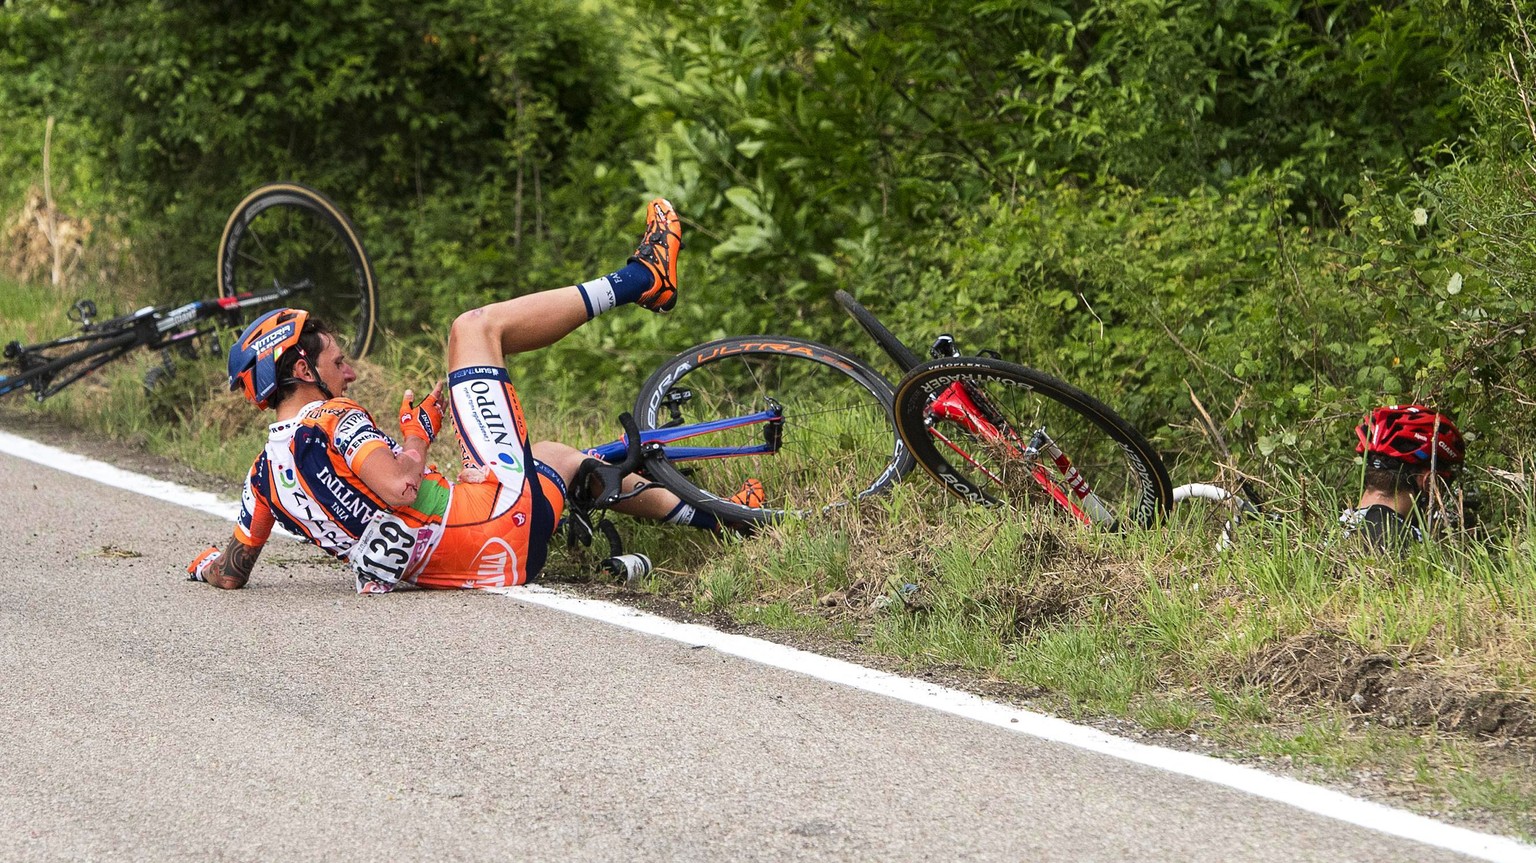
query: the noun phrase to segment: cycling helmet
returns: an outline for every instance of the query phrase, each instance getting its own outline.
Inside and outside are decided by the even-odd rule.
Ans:
[[[1421,405],[1395,405],[1377,408],[1355,429],[1358,440],[1356,451],[1365,454],[1371,468],[1414,467],[1428,467],[1433,463],[1437,474],[1446,479],[1453,478],[1464,462],[1465,446],[1463,436],[1448,417]]]
[[[265,410],[272,395],[281,383],[278,378],[277,361],[285,350],[297,347],[308,313],[304,310],[285,308],[265,313],[246,328],[230,349],[228,360],[229,384],[231,390],[242,390],[244,397],[259,409]]]

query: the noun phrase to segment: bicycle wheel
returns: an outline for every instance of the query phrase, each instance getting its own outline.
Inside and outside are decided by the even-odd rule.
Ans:
[[[325,319],[339,333],[352,357],[366,357],[376,339],[377,285],[373,267],[349,218],[322,193],[295,183],[273,183],[256,188],[235,208],[225,227],[218,249],[218,286],[221,298],[278,286],[303,289],[293,303]]]
[[[801,339],[767,336],[725,338],[691,348],[661,365],[642,386],[634,411],[640,430],[666,429],[691,436],[666,444],[667,459],[652,463],[651,476],[693,506],[708,510],[728,522],[761,523],[789,514],[809,515],[847,504],[887,488],[911,469],[912,461],[893,426],[890,383],[866,364],[831,347]],[[730,502],[750,478],[762,482],[764,499],[761,508]]]
[[[1023,507],[1048,505],[1085,523],[1115,528],[1156,523],[1171,506],[1172,487],[1162,461],[1146,438],[1102,403],[1073,386],[1027,367],[987,357],[968,356],[933,360],[917,366],[896,385],[895,408],[898,431],[920,465],[952,493],[972,503]]]
[[[906,345],[885,327],[881,321],[844,290],[837,290],[833,296],[839,304],[852,317],[892,360],[903,374],[910,371],[922,361],[918,354]]]

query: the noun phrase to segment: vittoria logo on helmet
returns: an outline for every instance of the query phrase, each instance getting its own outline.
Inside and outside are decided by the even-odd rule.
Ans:
[[[292,338],[296,328],[294,323],[289,322],[266,334],[252,345],[252,349],[258,353],[264,353],[277,347],[274,357],[280,356],[283,343]]]

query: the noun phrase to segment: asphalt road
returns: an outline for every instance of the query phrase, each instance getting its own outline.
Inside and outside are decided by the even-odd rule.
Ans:
[[[0,455],[0,836],[0,860],[633,860],[1432,861],[1466,859],[1223,788],[847,688],[488,594],[424,592],[357,598],[343,569],[295,543],[273,543],[248,590],[227,593],[184,581],[183,566],[201,546],[228,539],[229,525],[215,518]]]

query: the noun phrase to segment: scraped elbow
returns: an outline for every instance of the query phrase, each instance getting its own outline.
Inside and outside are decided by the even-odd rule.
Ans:
[[[413,490],[410,494],[392,495],[383,496],[383,501],[387,506],[391,510],[411,505],[415,501],[416,495]]]
[[[410,477],[393,485],[387,494],[381,495],[382,500],[392,509],[407,506],[414,503],[418,495],[421,481],[421,474],[417,471],[412,473]]]

